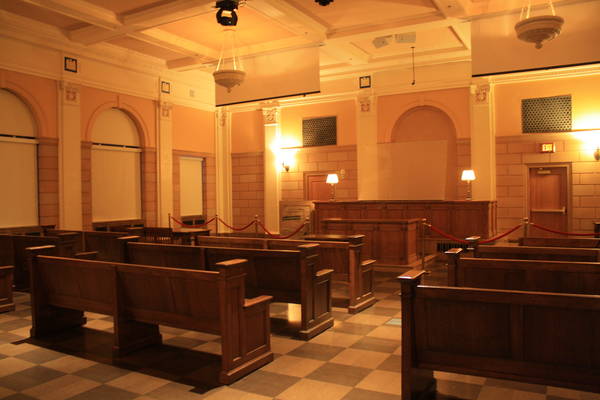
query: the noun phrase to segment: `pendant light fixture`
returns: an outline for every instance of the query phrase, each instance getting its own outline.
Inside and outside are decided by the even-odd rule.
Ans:
[[[564,21],[562,17],[556,15],[552,0],[548,0],[549,5],[552,15],[544,15],[532,17],[530,16],[531,6],[531,0],[529,0],[527,6],[523,6],[521,11],[520,20],[515,26],[515,30],[519,39],[528,42],[536,43],[535,44],[536,49],[541,49],[544,41],[548,41],[553,39],[559,35]]]
[[[236,40],[237,32],[236,27],[238,19],[236,11],[238,6],[239,0],[222,0],[216,2],[216,7],[219,8],[216,17],[219,24],[224,26],[223,33],[223,40],[219,58],[216,69],[213,73],[215,83],[224,87],[230,92],[233,87],[240,84],[244,81],[246,73],[245,73],[238,53]]]

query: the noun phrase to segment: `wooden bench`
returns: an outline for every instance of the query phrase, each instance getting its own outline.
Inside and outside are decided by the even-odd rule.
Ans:
[[[556,247],[588,248],[600,248],[600,239],[596,238],[554,238],[532,237],[521,237],[519,240],[519,245],[522,246]]]
[[[31,247],[47,245],[52,245],[56,247],[56,254],[60,256],[75,256],[78,252],[78,246],[77,244],[78,234],[74,232],[60,233],[55,236],[37,236],[15,235],[0,235],[0,265],[14,265],[14,285],[17,290],[27,290],[29,287],[29,275],[26,251],[26,248]]]
[[[126,230],[132,235],[140,236],[140,242],[160,243],[164,243],[169,244],[173,243],[173,233],[172,228],[164,227],[133,227]]]
[[[0,266],[0,312],[7,312],[15,310],[15,306],[13,298],[13,275],[14,267],[11,265],[7,265],[3,266]]]
[[[596,262],[600,262],[600,249],[586,248],[545,247],[521,246],[488,246],[480,245],[475,248],[474,252],[474,256],[480,258],[493,258],[514,259],[537,260],[542,260]]]
[[[343,307],[347,307],[349,313],[354,313],[364,310],[376,302],[373,293],[373,267],[376,260],[361,260],[361,252],[363,245],[364,235],[345,236],[345,241],[317,240],[310,240],[308,243],[319,243],[318,251],[321,268],[333,268],[332,281],[341,282],[348,285],[348,297],[340,298],[333,297],[334,305]],[[208,236],[196,238],[197,244],[203,246],[248,248],[265,249],[294,249],[298,246],[307,243],[306,240],[267,239],[257,238],[223,237]]]
[[[125,243],[129,241],[135,241],[139,240],[139,236],[133,236],[126,232],[89,231],[50,230],[47,230],[45,234],[51,236],[59,233],[74,232],[78,234],[79,251],[92,252],[97,252],[96,259],[102,261],[120,261],[125,259],[125,254],[127,250]]]
[[[93,222],[92,225],[93,230],[101,231],[122,232],[127,232],[127,229],[131,227],[144,227],[144,220],[140,219],[132,219],[130,220],[117,220],[113,221]]]
[[[164,325],[221,335],[222,354],[219,381],[224,384],[228,384],[273,360],[270,343],[269,304],[271,296],[261,296],[250,299],[244,298],[245,260],[231,260],[218,263],[214,267],[215,271],[199,271],[138,265],[133,265],[36,255],[32,260],[32,324],[31,335],[35,338],[85,325],[84,310],[112,316],[114,321],[114,355],[121,356],[149,345],[162,343],[158,325]]]
[[[600,294],[600,263],[539,260],[525,260],[474,258],[461,257],[463,249],[451,249],[445,253],[448,258],[448,285],[453,286],[513,290],[586,294]]]
[[[299,337],[306,340],[333,326],[333,318],[331,314],[331,269],[320,269],[317,250],[320,245],[303,243],[294,250],[269,250],[234,248],[205,247],[178,245],[166,245],[146,243],[128,243],[128,262],[139,264],[198,269],[204,270],[221,261],[234,258],[241,258],[249,260],[245,267],[247,275],[245,283],[247,293],[252,296],[269,295],[277,302],[300,304],[301,312],[300,328],[298,332]]]
[[[20,227],[0,228],[0,234],[21,235],[31,235],[38,236],[43,235],[46,229],[53,229],[56,225],[40,225],[36,226],[26,226]]]
[[[600,326],[600,296],[454,287],[422,286],[420,282],[423,271],[412,270],[399,277],[401,284],[402,318],[402,352],[401,383],[402,399],[408,400],[424,398],[436,389],[433,370],[528,382],[536,384],[559,386],[600,393],[600,348],[597,343]]]

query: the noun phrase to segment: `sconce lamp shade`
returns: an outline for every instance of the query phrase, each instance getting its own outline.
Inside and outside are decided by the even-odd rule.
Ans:
[[[461,180],[464,181],[472,181],[476,179],[475,175],[474,170],[464,170],[462,171]]]
[[[339,183],[339,179],[337,174],[335,173],[331,174],[328,174],[326,179],[326,183],[334,185],[335,184]]]

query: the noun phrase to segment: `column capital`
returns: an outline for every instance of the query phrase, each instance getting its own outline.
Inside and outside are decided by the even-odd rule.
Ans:
[[[166,101],[162,101],[159,103],[160,113],[160,118],[163,119],[171,119],[173,106],[172,103]]]
[[[280,113],[281,115],[279,104],[278,102],[271,102],[269,103],[264,103],[262,109],[263,118],[263,122],[265,126],[272,125],[276,125],[280,123]]]
[[[62,102],[73,105],[80,105],[80,86],[64,80],[60,80],[58,83],[58,87],[62,94]]]
[[[481,84],[473,85],[472,90],[472,95],[473,93],[475,103],[480,104],[489,104],[489,97],[491,86],[489,83],[483,83]]]

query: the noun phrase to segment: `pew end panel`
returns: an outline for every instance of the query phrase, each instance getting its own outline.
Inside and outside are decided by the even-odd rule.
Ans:
[[[356,283],[350,282],[350,300],[348,308],[349,313],[354,314],[359,312],[371,306],[377,302],[376,298],[374,297],[373,290],[374,279],[373,276],[376,260],[371,259],[362,261],[354,274],[360,277]],[[351,264],[351,271],[356,268]],[[354,258],[354,260],[358,260],[358,258]]]
[[[421,286],[418,277],[405,277],[401,282],[403,323],[402,396],[407,399],[417,398],[432,387],[418,382],[424,371],[436,370],[564,387],[600,393],[600,349],[597,345],[597,335],[600,330],[600,296],[541,292],[523,292],[506,290]]]
[[[0,266],[0,313],[13,311],[15,310],[15,306],[13,298],[13,276],[14,268],[11,264],[6,266]]]
[[[53,252],[53,246],[41,246],[27,249],[31,259],[32,337],[41,337],[45,335],[84,325],[86,321],[83,312],[88,311],[114,316],[115,295],[114,288],[115,273],[110,263],[96,263],[75,259],[70,259],[44,255]]]
[[[305,341],[317,335],[327,329],[333,326],[333,317],[331,313],[331,282],[333,269],[320,269],[319,254],[319,249],[320,245],[316,243],[310,243],[298,246],[300,253],[301,274],[300,278],[301,292],[301,305],[302,319],[301,328],[298,333],[299,337]]]
[[[402,399],[413,400],[418,400],[435,397],[436,383],[432,368],[425,368],[417,364],[417,349],[415,343],[418,334],[414,319],[414,313],[421,311],[415,309],[416,288],[421,282],[422,277],[426,272],[423,270],[410,270],[396,278],[400,281],[401,289],[401,305],[402,325],[401,329],[402,335],[401,340],[402,348],[401,371],[401,389]]]

